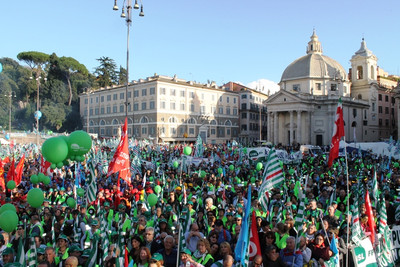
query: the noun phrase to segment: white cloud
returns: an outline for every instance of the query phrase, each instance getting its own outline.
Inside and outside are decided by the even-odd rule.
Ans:
[[[277,92],[280,88],[278,84],[272,81],[265,79],[259,79],[259,80],[248,83],[250,84],[245,85],[250,88],[261,92],[265,94],[267,94],[271,95]]]

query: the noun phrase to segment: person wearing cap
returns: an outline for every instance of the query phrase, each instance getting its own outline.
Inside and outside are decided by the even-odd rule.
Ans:
[[[58,194],[57,195],[54,202],[55,202],[56,205],[60,205],[64,203],[65,203],[66,200],[68,196],[69,195],[65,194],[65,188],[63,187],[61,187]]]
[[[13,263],[14,261],[15,252],[11,247],[7,247],[7,248],[3,250],[2,255],[2,261],[4,265],[8,264],[9,263]]]
[[[152,264],[156,264],[156,266],[154,267],[160,267],[164,265],[164,263],[163,256],[159,253],[154,253],[151,258],[150,261],[149,267],[153,266],[152,265]]]
[[[55,260],[57,266],[60,262],[65,262],[65,260],[69,257],[68,246],[68,237],[63,234],[62,234],[58,237],[57,244],[57,245],[55,253],[56,255]]]
[[[38,262],[41,262],[45,260],[45,250],[46,246],[45,245],[41,245],[40,247],[36,249],[37,259]]]
[[[178,266],[183,267],[188,267],[186,266],[195,267],[203,267],[205,266],[197,262],[192,258],[192,254],[190,250],[186,248],[182,250],[180,254],[180,257],[182,264]]]
[[[69,248],[69,255],[71,256],[75,256],[78,260],[79,265],[82,266],[83,266],[83,258],[81,257],[83,253],[83,249],[77,244],[72,244]]]

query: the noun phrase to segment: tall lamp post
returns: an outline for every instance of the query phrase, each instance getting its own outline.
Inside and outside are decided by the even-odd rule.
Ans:
[[[31,76],[30,79],[35,79],[37,84],[37,109],[34,116],[35,116],[36,122],[36,144],[39,145],[39,119],[40,119],[42,114],[41,113],[39,109],[40,109],[39,90],[42,77],[40,76],[42,71],[41,69],[37,69],[35,75],[36,73],[36,77]],[[45,82],[47,79],[45,76],[44,78]]]
[[[127,54],[126,52],[127,57],[126,66],[126,77],[125,104],[125,111],[126,119],[128,116],[128,95],[129,73],[129,42],[130,26],[132,22],[132,0],[124,0],[122,8],[121,18],[125,18],[127,26]],[[143,5],[139,6],[138,2],[139,1],[135,0],[135,4],[133,5],[133,9],[139,9],[140,7],[140,11],[139,16],[142,17],[144,16],[143,7]],[[133,110],[133,93],[132,95],[132,136],[133,134],[134,117]],[[117,4],[117,0],[114,0],[114,5],[113,10],[117,11],[119,9]],[[127,14],[125,14],[125,7],[126,9]]]
[[[93,94],[93,91],[88,88],[86,88],[87,102],[88,100],[87,111],[87,124],[86,129],[87,133],[89,133],[89,129],[90,117],[90,95]]]
[[[12,105],[12,97],[16,98],[15,92],[10,91],[9,94],[4,95],[4,96],[9,97],[9,132],[11,136],[12,127],[11,125]]]

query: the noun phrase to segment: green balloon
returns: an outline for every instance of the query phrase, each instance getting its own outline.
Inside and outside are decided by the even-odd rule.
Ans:
[[[7,182],[7,187],[8,189],[13,190],[16,186],[16,185],[15,181],[11,180]]]
[[[44,196],[42,190],[38,188],[34,188],[28,191],[27,200],[30,205],[34,208],[39,208],[42,204],[44,200]]]
[[[294,169],[289,169],[289,171],[288,171],[290,175],[293,175],[295,173]]]
[[[203,178],[207,177],[206,176],[206,173],[203,169],[200,173],[200,177]]]
[[[42,148],[42,153],[44,158],[48,161],[54,164],[56,164],[65,160],[68,154],[68,146],[64,139],[59,137],[53,137],[48,139],[43,143]]]
[[[156,185],[154,189],[154,190],[158,195],[160,193],[162,189],[161,186],[157,185]]]
[[[42,181],[44,185],[49,185],[51,181],[51,180],[49,176],[45,176]]]
[[[77,190],[77,194],[79,197],[83,197],[85,193],[85,190],[82,188],[78,188]]]
[[[173,166],[174,168],[178,168],[179,164],[178,161],[174,161]]]
[[[233,171],[234,169],[234,165],[230,165],[229,168],[230,171]]]
[[[59,162],[58,164],[57,162],[57,168],[61,169],[64,165],[63,162]]]
[[[147,198],[147,201],[151,207],[155,206],[158,200],[157,196],[153,193],[151,194],[149,194]]]
[[[11,211],[16,212],[16,209],[14,205],[10,203],[7,203],[3,205],[0,208],[0,214],[1,214],[6,211]]]
[[[13,232],[16,228],[18,224],[18,216],[15,211],[8,210],[0,214],[0,226],[4,231],[9,233]]]
[[[395,168],[399,168],[399,164],[400,163],[396,162],[393,164]]]
[[[256,166],[256,170],[259,171],[263,168],[263,164],[260,162],[258,162]]]
[[[190,156],[192,152],[192,148],[190,146],[186,146],[184,149],[184,154],[189,156],[189,154]]]
[[[255,177],[251,177],[251,183],[255,183],[256,180]]]
[[[30,179],[30,180],[32,184],[36,184],[39,183],[39,179],[38,175],[35,175],[35,174],[31,176]]]
[[[223,171],[221,167],[218,168],[218,173],[221,174],[223,173]]]
[[[81,156],[87,153],[91,149],[92,145],[92,141],[90,136],[87,132],[80,130],[79,131],[75,131],[70,134],[67,141],[68,145],[68,150],[70,155],[74,155]]]
[[[46,176],[45,174],[41,173],[40,173],[36,176],[38,176],[39,182],[43,182]]]
[[[52,163],[50,167],[50,168],[54,170],[55,168],[56,170],[57,165],[54,163]]]
[[[74,198],[70,197],[67,199],[67,205],[71,208],[75,208],[76,204],[76,202]]]

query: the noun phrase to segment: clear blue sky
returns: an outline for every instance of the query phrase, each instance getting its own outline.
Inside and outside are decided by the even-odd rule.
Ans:
[[[145,17],[139,17],[136,9],[130,34],[130,80],[147,77],[157,73],[202,82],[213,80],[220,84],[230,81],[237,81],[246,84],[262,78],[279,82],[282,73],[288,64],[305,54],[307,43],[314,27],[322,44],[324,54],[336,60],[347,70],[350,66],[349,59],[359,49],[362,37],[366,40],[368,48],[378,57],[378,65],[391,74],[400,75],[399,30],[399,20],[400,1],[342,0],[331,1],[311,0],[250,0],[246,1],[230,0],[143,0]],[[120,16],[120,11],[112,11],[114,0],[20,0],[20,1],[0,1],[1,19],[1,34],[0,57],[9,57],[15,59],[18,53],[24,51],[37,51],[73,57],[83,64],[92,72],[98,64],[97,58],[104,56],[114,59],[118,65],[126,66],[126,38],[127,28],[124,20]],[[121,9],[123,1],[117,1]]]

